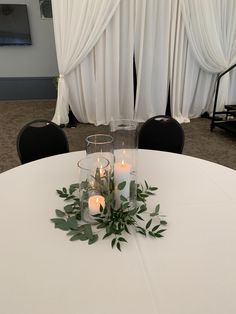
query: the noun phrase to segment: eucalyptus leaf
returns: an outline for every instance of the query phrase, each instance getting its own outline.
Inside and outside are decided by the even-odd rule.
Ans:
[[[98,242],[98,235],[96,234],[95,233],[91,239],[89,239],[88,244],[90,245],[96,242],[97,240]]]
[[[160,227],[160,223],[159,225],[156,225],[156,226],[152,228],[152,232],[154,232]]]
[[[127,242],[127,243],[129,242],[125,239],[126,238],[120,237],[119,236],[118,241],[123,242]]]
[[[127,198],[120,192],[120,206],[117,210],[115,206],[116,202],[114,188],[114,176],[112,175],[108,185],[108,172],[101,174],[98,168],[94,177],[95,183],[95,187],[105,199],[105,204],[109,204],[104,208],[100,205],[100,212],[93,216],[95,224],[94,228],[98,229],[103,229],[103,239],[113,236],[111,243],[112,248],[116,247],[121,252],[121,244],[127,242],[124,236],[125,233],[130,233],[129,229],[132,225],[135,231],[145,236],[149,235],[154,238],[161,238],[166,229],[160,229],[160,226],[168,223],[160,217],[164,217],[164,215],[159,215],[160,208],[160,204],[157,205],[152,213],[147,213],[149,218],[156,216],[160,224],[154,225],[155,220],[149,219],[147,222],[141,215],[148,210],[146,202],[148,197],[152,196],[157,189],[156,187],[149,186],[147,182],[143,185],[134,183],[136,181],[131,181],[129,186],[132,197],[136,195],[137,203],[136,207],[131,209],[131,204]],[[64,187],[60,190],[56,190],[59,197],[64,198],[65,205],[62,210],[56,209],[56,218],[51,219],[55,227],[64,231],[67,231],[67,235],[70,236],[70,241],[88,241],[89,246],[99,240],[98,234],[94,234],[91,223],[81,223],[81,208],[86,208],[88,205],[88,199],[91,188],[87,180],[78,184],[71,184],[68,189]],[[125,187],[127,182],[123,181],[117,186],[121,192]],[[82,196],[80,198],[74,194],[78,188],[82,189]]]
[[[112,248],[113,248],[115,244],[117,239],[116,238],[113,238],[112,242],[111,240],[111,244]]]
[[[120,241],[119,243],[118,241],[116,245],[117,249],[121,251]]]
[[[139,215],[136,215],[137,218],[143,221],[145,220]]]
[[[126,185],[126,181],[124,181],[118,184],[118,190],[123,190]]]
[[[71,241],[76,241],[77,240],[84,241],[88,240],[88,238],[84,233],[80,233],[78,234],[77,234],[71,237],[70,240]]]
[[[68,194],[67,191],[68,190],[64,187],[63,186],[62,190],[64,194]]]
[[[151,191],[155,191],[159,189],[156,187],[149,187],[150,192]]]
[[[57,209],[55,210],[57,217],[64,217],[65,215],[66,214],[62,211]]]
[[[68,231],[70,229],[68,225],[67,224],[66,220],[59,218],[55,218],[50,220],[54,223],[55,228],[62,229],[60,230]]]
[[[70,227],[68,228],[75,229],[76,229],[78,225],[78,224],[77,220],[75,216],[72,216],[67,219],[67,225]]]
[[[92,239],[93,238],[93,234],[92,229],[90,224],[84,224],[83,226],[85,235],[86,235],[88,239]]]
[[[120,200],[123,202],[127,202],[128,201],[127,198],[122,195],[120,195]]]
[[[73,212],[73,205],[71,204],[67,204],[69,205],[64,206],[64,209],[67,214],[69,214]]]

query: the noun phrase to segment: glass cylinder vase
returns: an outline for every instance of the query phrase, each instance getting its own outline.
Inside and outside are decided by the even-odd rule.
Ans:
[[[111,135],[107,134],[96,134],[88,136],[85,140],[86,142],[86,152],[87,156],[92,156],[103,157],[109,160],[110,166],[113,167],[114,161],[114,153],[113,142],[113,138]]]
[[[114,141],[114,155],[115,159],[114,166],[114,177],[115,195],[116,209],[121,208],[128,201],[130,206],[129,207],[131,210],[136,204],[136,198],[137,194],[136,185],[136,168],[137,146],[137,122],[130,120],[123,119],[121,120],[111,121],[110,126],[110,131],[113,137]]]
[[[81,218],[85,221],[91,223],[96,223],[93,215],[95,215],[99,213],[105,209],[108,210],[110,205],[109,203],[110,197],[110,163],[106,158],[94,156],[90,156],[80,160],[78,163],[79,173],[79,193],[81,213]]]

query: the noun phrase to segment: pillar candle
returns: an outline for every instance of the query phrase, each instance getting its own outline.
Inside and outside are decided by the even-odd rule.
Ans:
[[[130,177],[131,165],[127,163],[123,160],[120,162],[116,162],[114,165],[114,171],[115,191],[115,195],[116,201],[119,203],[117,204],[119,207],[120,203],[120,197],[121,195],[128,199],[129,199],[130,189],[130,182],[131,178]],[[126,181],[124,182],[126,182],[124,189],[120,190],[118,190],[117,186],[122,182]]]
[[[105,198],[103,196],[99,195],[92,195],[94,196],[90,196],[88,200],[88,205],[89,211],[91,215],[98,214],[100,211],[100,204],[104,209],[105,205]]]

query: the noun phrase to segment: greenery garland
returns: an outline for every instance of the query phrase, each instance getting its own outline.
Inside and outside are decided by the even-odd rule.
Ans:
[[[148,211],[146,202],[148,197],[155,194],[157,187],[149,186],[145,180],[145,185],[137,184],[137,203],[135,208],[131,207],[131,203],[123,197],[121,198],[122,202],[120,208],[114,209],[111,205],[110,208],[100,206],[100,212],[92,216],[93,218],[93,223],[88,223],[83,220],[81,209],[81,201],[76,192],[82,187],[78,184],[71,184],[68,189],[64,187],[60,190],[56,190],[59,197],[63,198],[66,204],[62,210],[56,209],[55,212],[57,217],[52,219],[51,220],[56,228],[66,231],[68,236],[70,236],[70,241],[80,240],[83,241],[87,241],[90,245],[99,240],[99,231],[103,229],[102,238],[103,239],[111,236],[111,246],[116,248],[121,251],[121,245],[128,242],[125,238],[126,233],[130,234],[132,229],[136,232],[141,234],[146,237],[147,236],[155,238],[159,238],[163,237],[163,232],[166,230],[161,227],[168,223],[161,217],[165,217],[159,213],[160,209],[160,204],[157,205],[154,210],[150,213]],[[123,190],[127,182],[123,182],[118,185],[118,189]],[[147,214],[148,219],[146,221],[143,214]]]

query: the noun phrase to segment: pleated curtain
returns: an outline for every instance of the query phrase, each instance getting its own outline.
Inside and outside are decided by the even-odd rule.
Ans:
[[[236,61],[235,56],[236,39],[234,12],[236,12],[236,1],[232,0],[128,0],[113,1],[109,0],[53,0],[54,29],[55,33],[58,62],[60,74],[58,96],[56,110],[53,120],[59,124],[68,122],[68,112],[70,107],[79,122],[98,124],[107,124],[114,119],[127,118],[145,122],[149,117],[159,114],[165,114],[166,110],[169,88],[170,88],[171,110],[172,116],[180,122],[188,122],[192,118],[199,117],[205,110],[211,113],[217,74],[223,71]],[[222,82],[219,101],[221,107],[236,96],[233,86],[236,79],[236,75],[231,74]],[[137,81],[136,100],[134,105],[133,74],[133,58],[135,58]]]
[[[53,121],[58,124],[65,124],[69,121],[68,117],[69,105],[69,91],[67,81],[67,76],[71,71],[77,67],[93,48],[110,21],[119,4],[120,0],[52,0],[53,18],[55,38],[58,65],[60,74],[58,84],[58,94],[55,114],[53,118]]]

